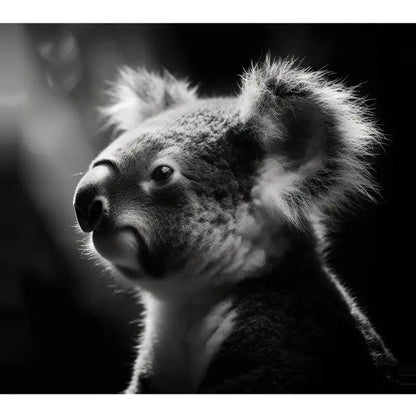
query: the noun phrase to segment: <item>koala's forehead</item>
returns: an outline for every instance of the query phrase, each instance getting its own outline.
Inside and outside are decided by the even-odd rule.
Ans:
[[[164,150],[171,148],[177,148],[186,150],[199,149],[203,150],[212,149],[214,152],[217,146],[222,146],[228,132],[238,130],[240,123],[238,101],[234,98],[225,98],[223,99],[200,99],[194,102],[177,107],[147,120],[135,130],[125,132],[102,152],[101,156],[113,156],[124,160],[139,156],[146,159],[153,157]]]

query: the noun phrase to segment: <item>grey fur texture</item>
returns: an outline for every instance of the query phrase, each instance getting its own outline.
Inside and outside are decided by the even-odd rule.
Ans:
[[[112,86],[110,104],[101,110],[107,121],[122,134],[93,161],[90,171],[109,164],[116,167],[112,181],[105,184],[104,191],[109,204],[105,228],[93,232],[94,251],[116,275],[131,282],[141,294],[145,309],[145,324],[129,392],[337,392],[386,391],[396,361],[357,304],[328,268],[322,253],[323,237],[332,215],[358,196],[371,197],[376,188],[370,174],[368,159],[383,139],[366,105],[352,89],[330,79],[328,74],[298,67],[293,60],[266,60],[243,74],[241,91],[237,96],[224,98],[198,98],[196,90],[169,74],[158,75],[142,70],[123,69]],[[164,183],[156,182],[154,172],[159,166],[168,166],[173,173]]]

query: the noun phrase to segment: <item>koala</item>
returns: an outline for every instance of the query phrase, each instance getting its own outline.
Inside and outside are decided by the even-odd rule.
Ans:
[[[243,73],[240,91],[234,97],[200,98],[195,88],[168,73],[157,74],[141,69],[123,68],[109,90],[110,101],[102,110],[109,126],[114,126],[117,136],[95,159],[77,187],[73,201],[80,229],[90,236],[91,251],[120,279],[130,283],[143,305],[142,329],[128,393],[341,393],[390,391],[394,383],[396,360],[361,309],[342,283],[330,270],[325,258],[327,230],[331,230],[334,217],[360,197],[373,198],[377,188],[370,173],[369,158],[383,139],[370,111],[353,89],[333,80],[326,72],[303,68],[294,60],[272,60],[268,58]]]

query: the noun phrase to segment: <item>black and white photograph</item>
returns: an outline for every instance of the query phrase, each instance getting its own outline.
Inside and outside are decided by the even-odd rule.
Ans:
[[[271,23],[0,23],[1,94],[0,127],[2,194],[0,201],[0,403],[2,395],[135,395],[140,410],[140,395],[156,394],[263,395],[311,395],[414,395],[416,391],[416,286],[413,268],[413,207],[412,162],[416,91],[416,24],[370,23],[277,23]]]

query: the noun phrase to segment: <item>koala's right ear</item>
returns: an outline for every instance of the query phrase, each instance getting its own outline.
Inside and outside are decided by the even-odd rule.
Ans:
[[[124,67],[119,72],[117,79],[112,83],[108,93],[110,97],[110,102],[105,106],[100,108],[100,112],[103,116],[108,126],[115,126],[116,129],[123,131],[133,129],[139,126],[144,120],[157,114],[167,109],[196,99],[196,88],[191,88],[188,82],[183,80],[179,80],[166,71],[161,75],[150,72],[142,68],[135,70],[129,67]]]

